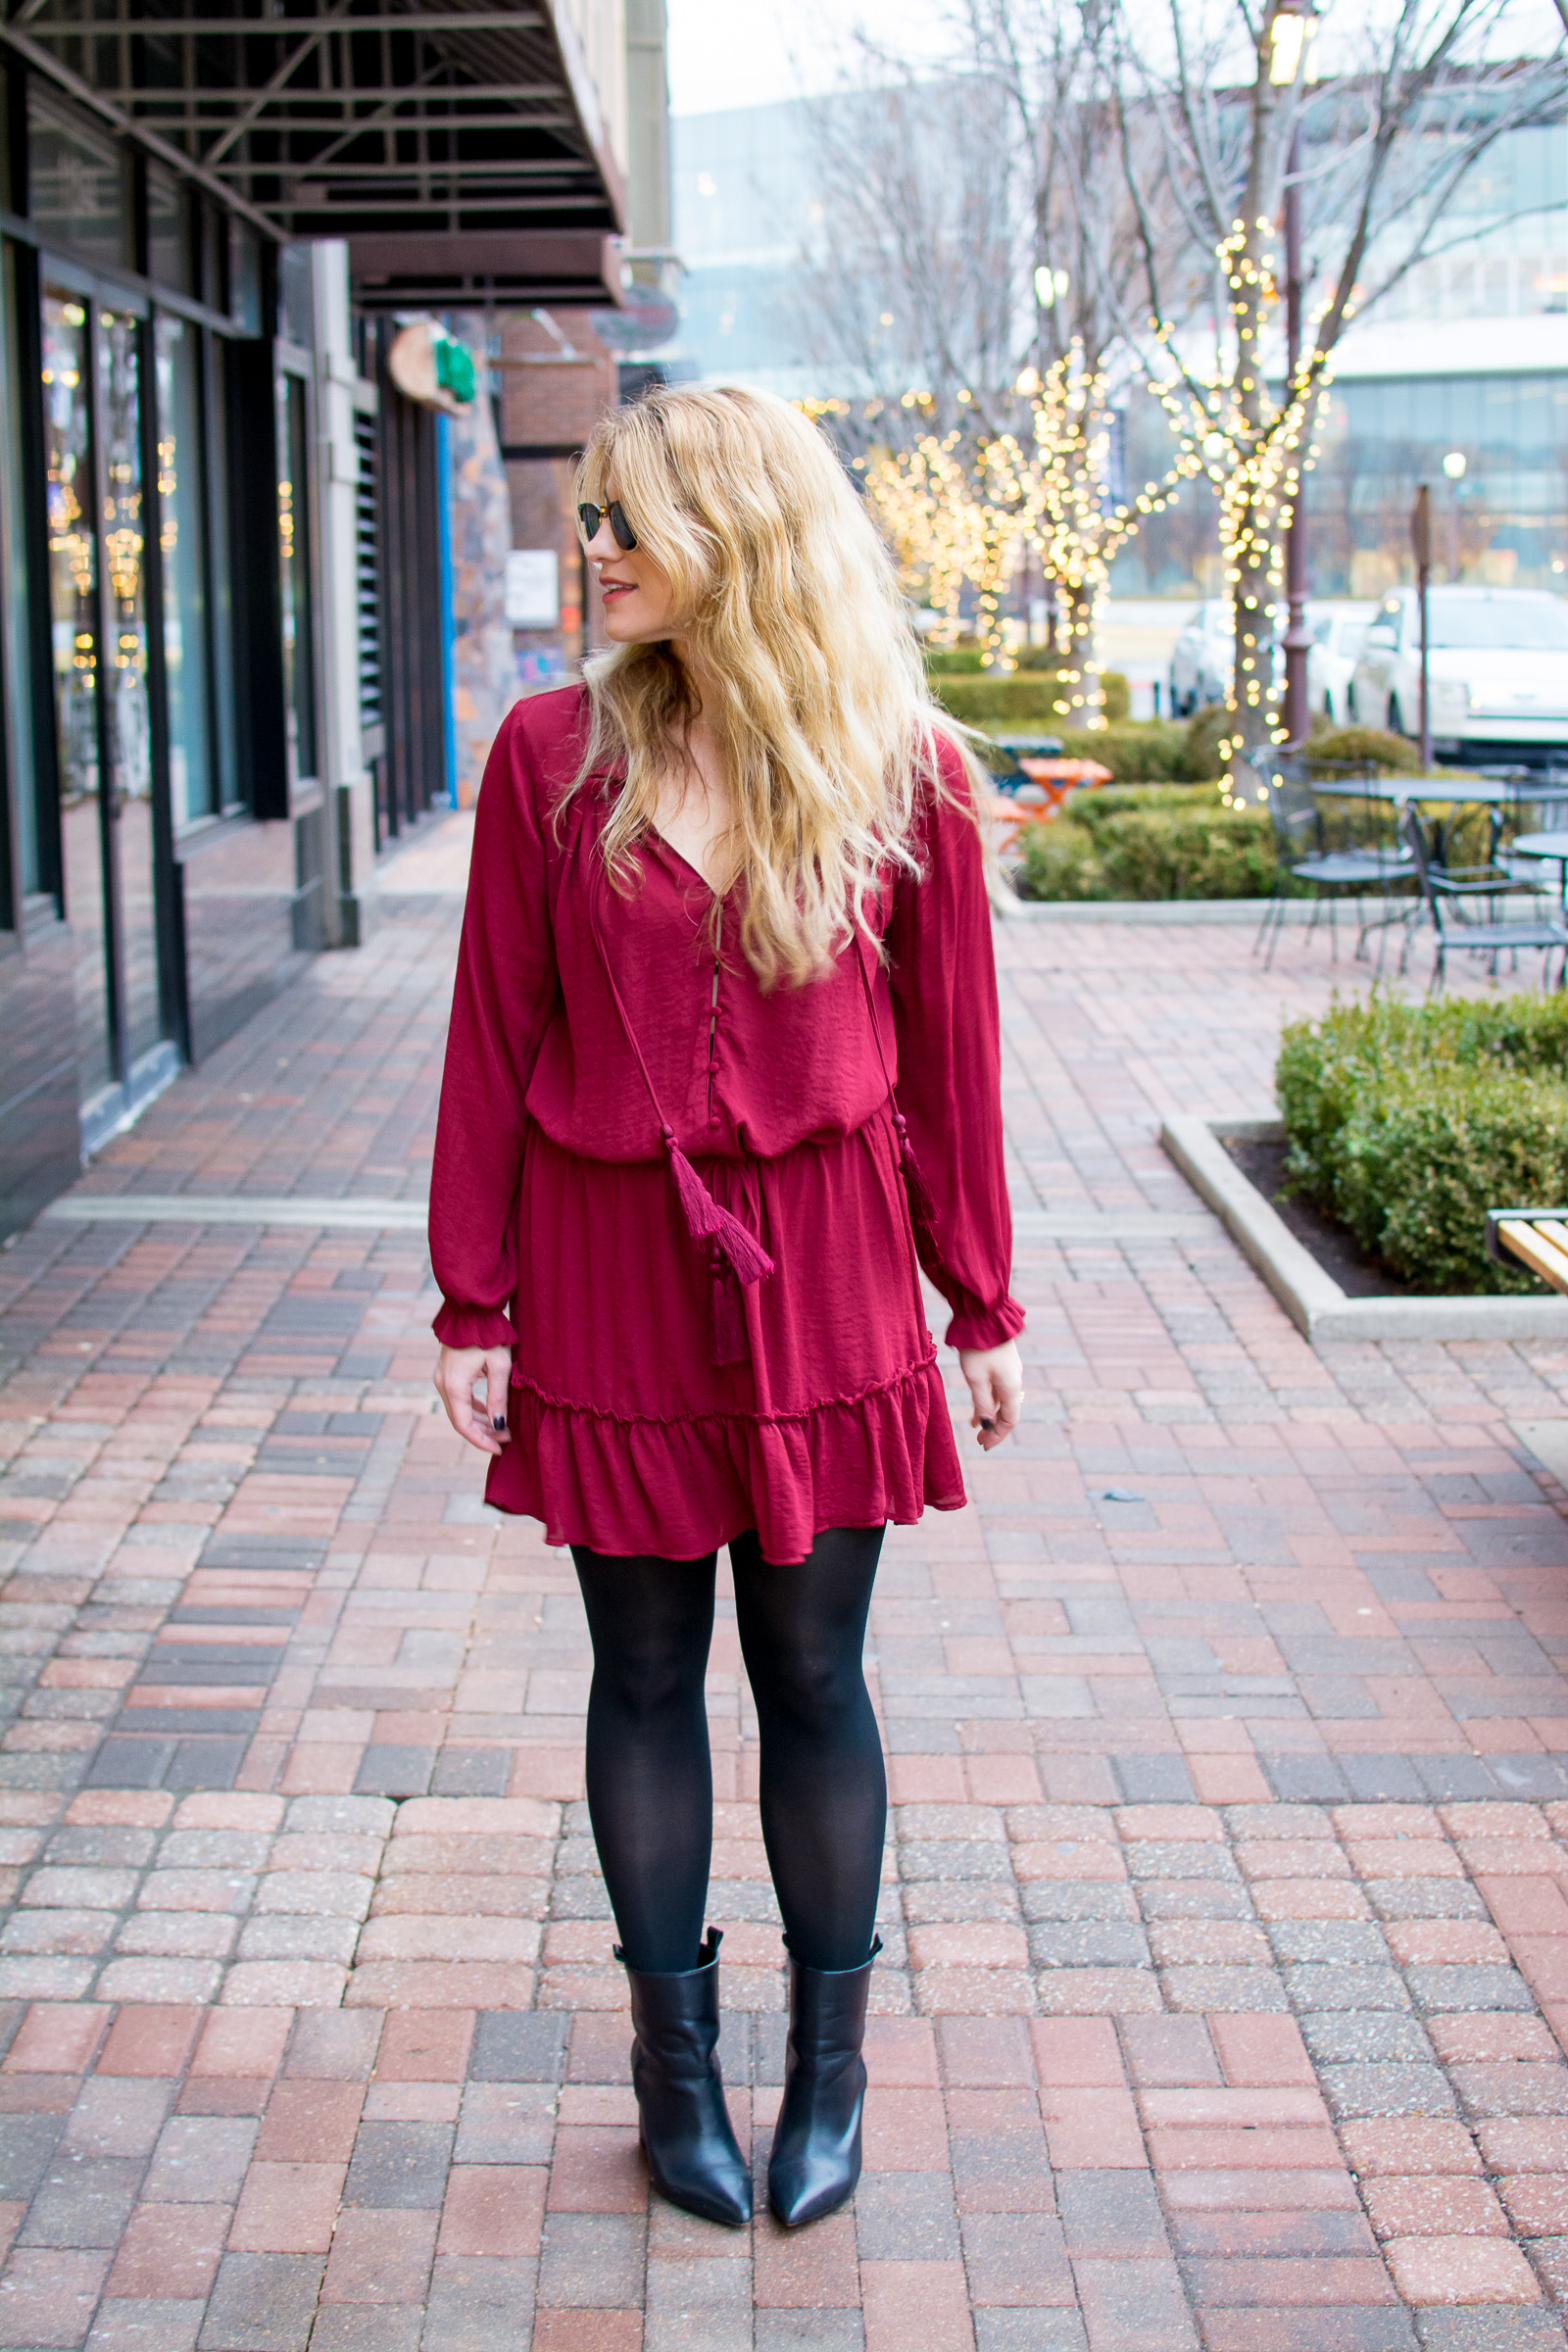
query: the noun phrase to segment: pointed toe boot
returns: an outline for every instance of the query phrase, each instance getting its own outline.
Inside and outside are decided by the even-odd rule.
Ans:
[[[785,2084],[768,2171],[769,2201],[774,2215],[787,2227],[797,2227],[835,2211],[854,2192],[861,2166],[861,2124],[866,2073],[861,2055],[871,1965],[882,1944],[878,1937],[866,1962],[855,1971],[829,1972],[810,1969],[789,1959],[791,2024],[787,2047]]]
[[[677,1974],[646,1973],[627,1968],[634,2034],[631,2053],[633,2082],[639,2108],[640,2133],[654,2184],[670,2203],[715,2223],[739,2227],[752,2219],[752,2180],[729,2120],[716,2052],[719,2028],[717,1952],[722,1936],[710,1930],[695,1970]]]

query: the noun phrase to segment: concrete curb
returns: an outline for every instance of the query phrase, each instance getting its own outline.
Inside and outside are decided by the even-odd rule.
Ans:
[[[1313,1342],[1417,1340],[1428,1342],[1551,1340],[1568,1337],[1568,1298],[1349,1298],[1288,1229],[1276,1211],[1226,1152],[1222,1138],[1273,1139],[1284,1133],[1279,1121],[1213,1121],[1180,1115],[1162,1123],[1159,1140],[1168,1156],[1223,1223],[1303,1335]]]
[[[1270,899],[1239,899],[1200,901],[1042,902],[1022,901],[1004,872],[993,866],[990,876],[990,895],[994,910],[1002,919],[1065,923],[1107,922],[1164,925],[1246,924],[1260,925],[1266,912],[1277,903]],[[1359,919],[1367,904],[1361,899],[1316,902],[1320,923],[1327,924],[1333,906],[1348,919]],[[1292,924],[1309,921],[1315,905],[1311,898],[1285,901],[1285,922]]]

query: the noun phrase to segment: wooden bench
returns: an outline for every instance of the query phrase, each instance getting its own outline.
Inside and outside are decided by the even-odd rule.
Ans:
[[[1522,1263],[1560,1293],[1568,1295],[1568,1207],[1500,1209],[1488,1212],[1485,1241],[1488,1255],[1498,1263]]]

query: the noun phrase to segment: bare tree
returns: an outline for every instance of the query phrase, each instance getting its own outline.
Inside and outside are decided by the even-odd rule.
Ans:
[[[1138,309],[1123,288],[1106,285],[1130,344],[1142,350],[1192,457],[1220,491],[1222,538],[1236,625],[1234,750],[1251,759],[1279,733],[1273,675],[1283,546],[1334,352],[1348,322],[1396,285],[1416,264],[1450,241],[1445,222],[1456,194],[1501,136],[1561,110],[1563,57],[1521,59],[1509,48],[1510,0],[1396,0],[1345,34],[1331,78],[1308,80],[1315,21],[1309,0],[1236,0],[1235,12],[1167,0],[1163,41],[1152,41],[1149,13],[1109,0],[1117,10],[1120,173],[1139,219],[1143,268]],[[1305,278],[1317,300],[1291,375],[1279,334],[1284,287],[1279,226],[1289,176],[1301,208]],[[1173,265],[1167,222],[1174,202],[1187,234]],[[1209,261],[1206,302],[1194,301],[1196,265]],[[1469,214],[1465,241],[1482,225]]]
[[[1006,130],[1006,95],[984,75],[966,72],[925,80],[861,42],[855,53],[862,82],[812,104],[809,117],[821,219],[798,277],[797,325],[804,346],[836,393],[838,430],[850,451],[960,429],[967,437],[1005,430],[1014,419],[1022,269],[1014,165]]]

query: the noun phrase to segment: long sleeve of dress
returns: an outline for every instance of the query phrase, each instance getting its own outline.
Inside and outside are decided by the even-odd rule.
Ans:
[[[1014,1336],[1023,1328],[1024,1313],[1008,1294],[1012,1241],[1000,1102],[1000,1020],[982,842],[969,812],[966,774],[956,754],[944,760],[944,780],[962,805],[933,795],[926,816],[923,880],[900,879],[886,937],[898,1056],[897,1094],[914,1151],[935,1203],[935,1250],[920,1245],[924,1269],[954,1309],[946,1340],[956,1348],[991,1348]]]
[[[514,1211],[528,1123],[525,1095],[560,988],[547,887],[547,860],[535,784],[521,726],[515,717],[501,730],[488,761],[478,802],[466,905],[460,948],[432,1171],[429,1225],[432,1265],[445,1300],[432,1325],[439,1340],[452,1347],[505,1347],[516,1337],[508,1310],[517,1278]]]

